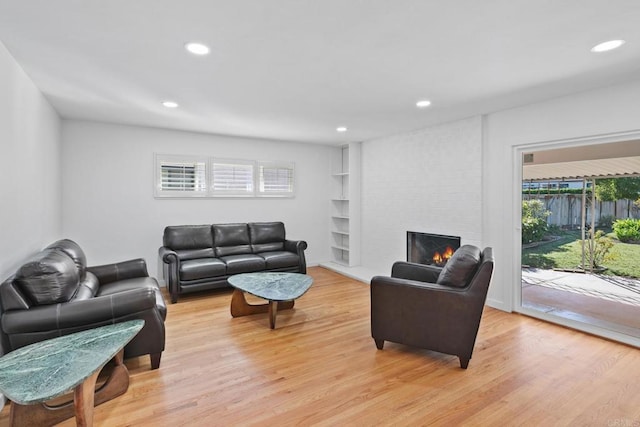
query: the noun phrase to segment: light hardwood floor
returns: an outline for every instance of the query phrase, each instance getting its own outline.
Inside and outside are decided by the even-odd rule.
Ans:
[[[640,350],[527,317],[486,308],[470,367],[463,371],[455,357],[386,342],[384,350],[377,350],[369,332],[369,286],[316,266],[308,271],[315,281],[311,289],[297,301],[295,309],[278,313],[276,330],[269,329],[267,313],[234,319],[229,314],[231,291],[186,296],[168,307],[167,342],[160,369],[151,372],[147,357],[127,361],[132,381],[126,394],[95,408],[96,426],[150,426],[319,425],[330,426],[357,425],[431,425],[640,426]],[[8,426],[8,406],[0,413],[0,426]],[[75,425],[71,419],[61,425]]]

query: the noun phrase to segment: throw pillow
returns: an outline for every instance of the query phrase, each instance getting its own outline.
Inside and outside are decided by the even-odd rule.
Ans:
[[[30,300],[35,305],[51,304],[69,301],[75,293],[79,284],[79,277],[77,268],[73,260],[63,253],[56,250],[46,250],[39,253],[26,263],[22,265],[16,274],[16,282],[22,291]]]
[[[453,255],[449,260],[440,273],[436,282],[438,284],[454,287],[465,287],[475,272],[479,264],[481,257],[481,252],[479,248],[471,245],[462,245]]]

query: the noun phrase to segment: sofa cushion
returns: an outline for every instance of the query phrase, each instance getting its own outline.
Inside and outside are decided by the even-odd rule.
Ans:
[[[266,223],[249,223],[248,225],[252,250],[255,253],[274,251],[281,251],[284,249],[285,229],[283,222],[268,222]]]
[[[299,259],[298,255],[290,252],[284,251],[274,251],[270,252],[263,252],[256,255],[263,257],[265,261],[267,269],[277,269],[291,267],[297,267],[299,264]]]
[[[70,301],[79,286],[79,279],[78,270],[73,260],[65,254],[56,250],[46,250],[40,252],[20,267],[16,274],[15,280],[21,290],[34,305],[44,305]]]
[[[164,228],[163,245],[175,251],[186,249],[190,249],[213,248],[213,240],[210,225],[183,225],[179,226],[168,226]]]
[[[200,249],[189,249],[177,250],[175,251],[178,257],[181,261],[202,258],[215,258],[215,253],[213,248],[204,248]]]
[[[212,226],[214,242],[214,245],[216,249],[216,256],[220,257],[243,254],[250,254],[251,250],[248,227],[246,223],[242,223],[240,224],[218,224]]]
[[[479,248],[471,245],[464,245],[455,251],[453,255],[446,264],[440,273],[436,282],[438,284],[455,287],[464,287],[468,284],[475,272],[481,260],[481,252]]]
[[[218,276],[222,276],[226,274],[226,264],[219,259],[215,258],[202,258],[196,259],[181,261],[179,273],[181,280],[195,280],[214,277]]]
[[[236,255],[225,256],[220,258],[226,265],[226,271],[227,275],[260,271],[265,269],[265,260],[261,256],[250,254],[242,254]]]
[[[58,250],[62,252],[68,256],[73,260],[77,267],[80,281],[85,280],[86,268],[86,257],[84,252],[79,245],[75,242],[69,239],[61,239],[49,245],[46,249],[51,249]]]

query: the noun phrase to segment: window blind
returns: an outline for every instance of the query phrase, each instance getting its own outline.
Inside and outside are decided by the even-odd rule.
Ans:
[[[292,165],[267,165],[263,164],[259,166],[259,192],[266,195],[280,195],[293,193],[294,185],[294,170]]]
[[[206,191],[206,174],[205,163],[196,162],[188,163],[169,162],[163,161],[160,166],[161,168],[161,183],[160,187],[161,191],[201,192]]]
[[[253,195],[254,189],[254,167],[253,163],[232,162],[222,162],[214,161],[212,165],[212,187],[213,193],[221,194],[248,195]]]

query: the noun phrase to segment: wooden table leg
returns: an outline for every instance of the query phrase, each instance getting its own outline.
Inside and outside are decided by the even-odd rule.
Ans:
[[[77,427],[92,427],[93,425],[94,402],[95,390],[95,386],[99,372],[99,370],[89,377],[81,384],[74,389],[74,403],[76,422]]]
[[[276,319],[277,310],[278,306],[278,302],[276,301],[269,301],[269,313],[270,327],[271,329],[275,329]]]
[[[232,317],[238,317],[261,313],[269,313],[271,329],[275,329],[275,317],[278,310],[293,309],[295,302],[294,300],[286,301],[269,301],[268,303],[258,304],[249,304],[244,296],[244,292],[237,288],[233,291],[230,310]]]

